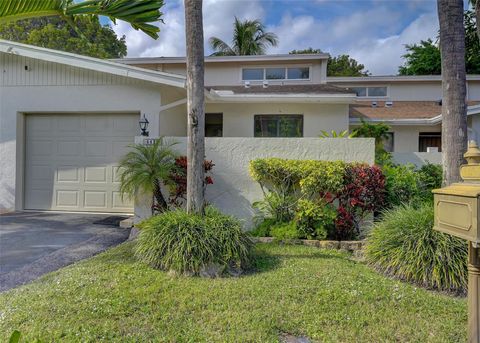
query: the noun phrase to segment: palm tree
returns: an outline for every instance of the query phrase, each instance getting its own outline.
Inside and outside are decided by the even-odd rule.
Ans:
[[[160,9],[163,5],[163,0],[89,0],[78,2],[70,0],[0,0],[0,23],[40,17],[59,16],[65,19],[76,30],[73,18],[77,16],[88,15],[105,16],[110,18],[114,24],[117,19],[130,23],[134,29],[142,31],[156,40],[158,37],[159,28],[151,23],[161,20],[162,13]]]
[[[204,92],[204,49],[203,36],[202,0],[185,0],[186,59],[187,65],[187,109],[188,113],[187,134],[187,212],[192,213],[203,213],[204,205],[204,180],[205,136],[204,131],[205,115]]]
[[[276,34],[271,32],[265,32],[266,28],[259,20],[247,20],[241,21],[236,17],[235,17],[233,38],[231,46],[219,38],[215,37],[211,37],[209,40],[210,45],[215,52],[211,55],[217,56],[236,55],[260,55],[265,54],[268,47],[271,46],[275,47],[278,43],[278,38]]]
[[[444,185],[450,185],[451,183],[460,181],[460,175],[459,171],[460,167],[463,162],[463,155],[467,148],[466,81],[465,48],[465,36],[464,23],[463,0],[438,0],[438,12],[440,28],[440,43],[442,74],[442,143],[443,181]]]
[[[175,142],[167,142],[162,138],[158,138],[152,145],[148,146],[141,144],[136,144],[131,146],[132,150],[127,153],[121,160],[119,164],[120,190],[122,196],[127,196],[133,198],[137,198],[143,193],[152,194],[152,200],[151,204],[152,214],[157,210],[161,212],[165,211],[168,206],[165,198],[162,193],[161,186],[167,182],[171,173],[175,167],[175,159],[177,156],[172,148]]]

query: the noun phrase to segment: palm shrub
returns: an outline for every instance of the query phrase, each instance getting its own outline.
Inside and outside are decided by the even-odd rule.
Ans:
[[[136,257],[141,261],[155,268],[174,271],[183,274],[197,274],[204,268],[213,264],[241,268],[246,268],[249,264],[251,249],[253,244],[247,233],[243,231],[242,227],[239,221],[233,217],[221,213],[215,208],[207,206],[204,215],[194,213],[190,214],[180,209],[168,211],[148,219],[138,224],[140,231],[135,250]]]
[[[457,292],[465,292],[467,285],[467,244],[460,239],[433,230],[433,223],[434,217],[432,204],[425,203],[417,207],[410,205],[404,205],[385,211],[381,221],[374,226],[368,237],[365,252],[366,261],[381,272],[394,277],[421,285],[425,287]]]
[[[152,194],[152,199],[151,204],[152,214],[156,211],[162,212],[166,210],[168,206],[165,198],[162,192],[162,184],[169,182],[169,178],[175,167],[175,161],[176,155],[173,149],[175,142],[168,142],[163,138],[159,138],[151,145],[136,144],[131,146],[131,150],[122,158],[119,164],[120,190],[122,196],[127,196],[136,198],[143,193]]]

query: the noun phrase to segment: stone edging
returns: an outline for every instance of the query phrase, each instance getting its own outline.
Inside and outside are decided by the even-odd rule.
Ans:
[[[253,237],[254,242],[259,243],[270,243],[276,241],[285,243],[302,245],[311,246],[323,249],[339,249],[354,252],[358,251],[362,251],[365,245],[365,240],[357,241],[342,241],[320,240],[307,240],[297,239],[281,240],[277,240],[272,237]]]

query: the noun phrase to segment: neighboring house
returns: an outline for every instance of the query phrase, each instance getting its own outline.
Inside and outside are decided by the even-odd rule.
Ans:
[[[142,58],[108,61],[0,40],[0,172],[0,212],[26,209],[113,212],[132,212],[133,204],[122,199],[118,191],[117,164],[129,144],[140,134],[138,121],[144,114],[148,119],[150,136],[185,136],[187,127],[184,58]],[[398,153],[410,153],[439,145],[441,84],[440,77],[386,77],[326,78],[328,54],[306,55],[236,56],[206,58],[206,137],[317,137],[322,130],[339,132],[357,126],[359,118],[372,121],[385,121],[392,126],[391,150]],[[480,101],[480,76],[468,76],[469,102]],[[479,135],[478,106],[471,106],[469,120],[472,136]],[[289,147],[280,140],[283,150],[288,149],[300,156],[308,141]],[[334,151],[329,156],[343,158]]]

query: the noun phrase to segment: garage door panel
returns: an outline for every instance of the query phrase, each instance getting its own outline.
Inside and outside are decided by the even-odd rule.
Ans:
[[[26,133],[25,194],[25,209],[82,211],[121,212],[133,212],[133,201],[126,199],[122,200],[119,190],[118,173],[118,160],[128,151],[127,146],[133,143],[134,137],[138,130],[138,115],[109,114],[87,115],[75,114],[38,115],[43,120],[38,120],[37,115],[30,115],[26,116]],[[37,135],[33,140],[28,134]],[[40,127],[40,131],[34,130]]]

